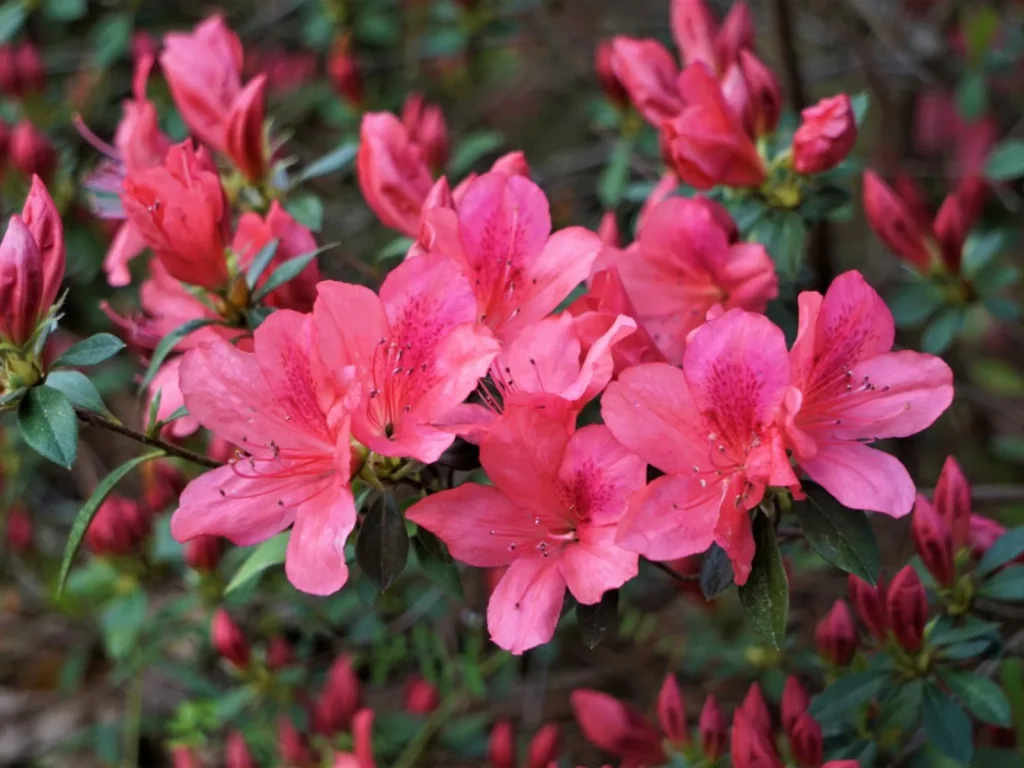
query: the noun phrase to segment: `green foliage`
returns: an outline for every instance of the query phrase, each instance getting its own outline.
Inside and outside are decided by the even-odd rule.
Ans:
[[[767,516],[758,514],[754,520],[754,537],[757,547],[749,576],[745,584],[739,588],[740,600],[747,620],[758,637],[773,648],[782,648],[785,642],[787,621],[789,612],[789,591],[788,578],[776,540],[774,527]]]
[[[819,487],[810,487],[805,489],[807,501],[794,503],[794,508],[808,542],[822,558],[844,571],[855,575],[872,585],[876,584],[880,563],[878,548],[870,525],[864,513],[845,508]]]
[[[42,456],[59,465],[69,469],[76,459],[78,446],[78,425],[73,406],[65,394],[51,387],[42,386],[28,389],[18,407],[18,426],[25,443]]]

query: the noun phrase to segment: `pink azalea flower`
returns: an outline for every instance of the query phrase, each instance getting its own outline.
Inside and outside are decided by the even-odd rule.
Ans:
[[[617,382],[610,384],[602,400],[602,418],[619,441],[665,473],[630,500],[629,510],[620,523],[617,543],[654,560],[671,560],[704,551],[715,541],[730,555],[738,585],[746,582],[755,548],[748,512],[759,504],[768,485],[793,487],[796,483],[774,421],[791,379],[783,332],[763,316],[734,309],[700,327],[691,338],[683,357],[683,370],[664,363],[645,364],[624,371]]]
[[[147,406],[151,404],[159,392],[160,401],[156,416],[158,420],[163,420],[168,418],[184,404],[184,398],[179,385],[179,377],[180,365],[183,357],[177,356],[164,363],[153,378],[149,388],[149,401]],[[174,438],[181,439],[187,437],[197,431],[200,426],[199,422],[192,414],[178,419],[165,427],[166,434]]]
[[[222,340],[188,352],[181,364],[180,381],[184,400],[191,414],[211,431],[240,447],[241,453],[227,465],[194,479],[181,495],[180,504],[171,521],[171,532],[180,542],[202,535],[220,535],[243,547],[263,541],[292,525],[285,566],[289,580],[301,591],[326,595],[339,589],[348,578],[343,546],[357,519],[350,485],[351,452],[349,435],[350,412],[360,393],[353,369],[326,365],[317,356],[316,328],[311,317],[281,309],[269,317],[254,333],[254,353],[244,352]]]
[[[914,505],[915,486],[906,469],[895,457],[865,445],[878,439],[909,436],[929,427],[950,404],[953,396],[952,371],[939,357],[910,351],[891,352],[895,334],[892,315],[883,301],[858,272],[848,272],[835,279],[824,297],[813,291],[799,295],[799,332],[790,354],[793,374],[792,387],[786,395],[783,423],[787,445],[803,471],[846,507],[875,511],[898,517],[908,514]]]
[[[625,511],[628,494],[643,487],[646,472],[642,461],[614,440],[608,428],[594,424],[571,434],[563,423],[535,409],[515,409],[488,435],[481,446],[480,459],[494,486],[469,483],[425,498],[407,511],[407,518],[443,538],[455,558],[476,567],[509,566],[491,596],[488,608],[488,624],[493,642],[516,654],[551,640],[557,624],[566,587],[581,604],[596,604],[607,590],[618,588],[637,574],[638,557],[614,544],[615,526]]]
[[[723,225],[721,217],[729,218],[710,201],[672,197],[662,202],[643,219],[635,245],[621,254],[618,260],[619,273],[627,293],[638,311],[637,317],[670,363],[681,362],[687,335],[704,322],[707,311],[717,304],[727,309],[736,307],[763,313],[768,301],[778,296],[778,281],[772,261],[762,244],[730,242],[731,229]]]
[[[330,370],[353,365],[362,384],[362,398],[353,415],[352,433],[363,445],[382,455],[414,458],[427,463],[435,461],[452,443],[455,435],[436,426],[437,422],[472,393],[497,353],[500,346],[488,329],[476,322],[477,306],[471,287],[456,263],[442,256],[431,254],[404,262],[387,276],[377,295],[363,286],[334,282],[320,282],[313,313],[319,333],[322,355]]]

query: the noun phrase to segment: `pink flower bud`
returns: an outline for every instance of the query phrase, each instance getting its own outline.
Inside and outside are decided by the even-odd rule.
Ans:
[[[686,65],[701,63],[714,72],[718,72],[718,61],[714,46],[715,22],[704,0],[673,0],[670,6],[670,18],[673,35],[679,47]]]
[[[297,768],[308,765],[312,760],[312,755],[306,739],[296,728],[290,719],[283,716],[278,719],[278,749],[282,763],[290,768]]]
[[[874,171],[866,170],[863,177],[863,203],[868,223],[882,242],[919,272],[926,274],[931,270],[933,255],[932,247],[933,240],[930,232],[923,229],[918,217],[888,185]]]
[[[171,753],[172,764],[173,768],[203,768],[203,763],[192,748],[184,745],[180,745],[172,748]]]
[[[925,591],[913,566],[907,565],[894,578],[889,588],[887,600],[887,614],[892,633],[901,647],[912,654],[918,652],[922,646],[928,610]]]
[[[403,695],[403,706],[407,712],[417,715],[427,715],[434,711],[440,703],[440,697],[436,687],[421,677],[416,676],[407,681]]]
[[[13,215],[0,245],[0,338],[17,346],[22,346],[31,338],[36,328],[43,302],[43,287],[42,258],[38,245],[20,216]]]
[[[857,140],[857,128],[851,101],[845,93],[822,100],[817,104],[802,111],[802,123],[793,136],[793,153],[794,167],[799,173],[806,174],[820,173],[836,166],[850,153]]]
[[[488,757],[490,768],[516,768],[516,760],[515,739],[512,724],[509,720],[501,720],[494,724],[490,733],[488,745]]]
[[[258,768],[249,750],[242,733],[236,730],[232,730],[227,736],[225,754],[225,768]]]
[[[159,51],[159,43],[148,31],[142,30],[138,30],[132,35],[131,46],[131,50],[133,62],[137,65],[141,60],[150,59],[155,59]]]
[[[774,74],[758,57],[748,50],[742,50],[739,54],[739,62],[749,95],[750,105],[751,125],[755,136],[761,136],[774,132],[782,113],[782,92],[780,84]]]
[[[602,218],[598,230],[598,234],[602,241],[607,245],[617,248],[621,247],[621,236],[614,211],[606,211]]]
[[[33,543],[33,528],[32,521],[25,507],[21,503],[16,503],[10,507],[7,517],[6,534],[8,548],[14,553],[23,554],[31,550]]]
[[[362,109],[365,99],[365,94],[362,75],[356,59],[352,53],[350,35],[341,35],[336,38],[327,63],[327,70],[330,81],[339,97],[356,109]]]
[[[652,126],[659,127],[662,122],[675,116],[680,111],[681,103],[675,80],[679,70],[672,55],[661,43],[653,39],[640,39],[618,36],[612,39],[612,49],[611,64],[613,73],[626,90],[633,105]]]
[[[933,225],[935,235],[944,265],[954,274],[959,273],[963,248],[972,223],[967,217],[960,200],[955,193],[947,196],[939,209]]]
[[[182,472],[174,465],[166,461],[160,460],[145,464],[142,469],[143,504],[146,509],[154,514],[162,512],[170,505],[177,502],[178,497],[188,483]]]
[[[727,738],[727,729],[725,719],[714,696],[709,695],[705,700],[699,719],[699,728],[701,748],[705,756],[714,760],[723,754]]]
[[[36,46],[26,41],[17,46],[14,52],[15,66],[19,83],[19,93],[22,95],[42,90],[46,84],[46,77],[42,59]]]
[[[526,768],[546,768],[558,760],[561,748],[560,737],[560,730],[556,724],[546,724],[540,728],[531,740],[528,746]]]
[[[590,689],[575,689],[571,695],[571,703],[576,719],[588,741],[601,749],[626,758],[638,764],[661,765],[665,759],[660,732],[649,724],[641,715],[610,695]]]
[[[823,754],[823,738],[820,724],[808,713],[804,713],[798,719],[789,735],[791,750],[798,768],[820,768]]]
[[[411,140],[422,148],[424,157],[431,169],[438,171],[444,167],[448,160],[449,148],[446,122],[442,110],[436,105],[427,103],[420,94],[413,93],[408,96],[404,104],[402,114],[402,122],[406,129]]]
[[[10,96],[17,96],[20,88],[15,55],[13,47],[9,45],[0,46],[0,93]]]
[[[149,517],[143,513],[134,500],[112,494],[100,506],[85,534],[85,543],[93,553],[99,555],[126,555],[132,553],[140,542],[149,536],[151,524]]]
[[[771,730],[766,733],[751,721],[745,711],[741,708],[734,713],[731,741],[731,760],[734,768],[784,768],[778,753]]]
[[[718,31],[715,41],[715,51],[720,71],[726,69],[732,64],[738,61],[742,51],[755,49],[756,33],[754,22],[749,7],[746,2],[733,2]]]
[[[264,134],[266,75],[259,75],[250,81],[234,100],[228,119],[225,135],[225,151],[235,165],[249,181],[255,183],[261,181],[266,174],[268,166],[268,149],[265,145]]]
[[[750,687],[740,707],[751,726],[757,729],[762,733],[770,736],[774,731],[771,715],[759,684],[753,683]]]
[[[240,669],[246,668],[250,661],[250,649],[248,641],[240,627],[223,608],[217,608],[214,613],[211,625],[211,643],[220,656],[234,666]]]
[[[953,457],[949,456],[945,461],[936,486],[933,501],[934,509],[949,527],[954,553],[967,546],[972,509],[970,486],[959,465]]]
[[[313,718],[314,730],[322,735],[329,735],[348,728],[355,713],[359,710],[362,698],[361,685],[353,667],[352,657],[343,653],[333,663],[328,673],[327,679],[314,708]]]
[[[362,709],[354,715],[352,722],[352,730],[354,742],[354,749],[359,768],[375,768],[375,761],[373,755],[372,732],[374,717],[374,712],[369,709]]]
[[[283,635],[277,635],[271,639],[268,645],[266,663],[270,670],[279,670],[292,665],[295,661],[295,655],[291,644]]]
[[[846,603],[841,599],[835,601],[832,608],[815,629],[815,642],[819,654],[825,661],[834,666],[844,667],[850,664],[857,649],[859,640],[852,616]]]
[[[208,535],[200,535],[186,542],[184,546],[184,559],[187,565],[200,572],[211,572],[216,569],[222,555],[224,540],[218,536]]]
[[[56,168],[58,158],[56,150],[48,137],[27,120],[22,119],[15,126],[10,138],[9,157],[11,164],[26,176],[36,175],[45,180],[50,180]]]
[[[951,532],[946,521],[938,515],[932,506],[923,495],[918,494],[913,512],[911,529],[914,546],[924,565],[941,586],[950,587],[955,582],[956,576]]]
[[[608,40],[601,40],[595,50],[595,70],[602,90],[611,104],[618,108],[623,108],[629,104],[629,95],[615,72],[613,63],[614,55],[612,42]]]
[[[849,575],[848,580],[848,588],[854,609],[861,621],[876,639],[883,641],[888,638],[888,620],[886,612],[886,600],[887,592],[884,580],[880,576],[877,587],[873,587],[854,575]]]
[[[1006,527],[990,518],[972,514],[969,519],[968,544],[975,559],[980,559],[995,542],[999,538],[1007,532]]]
[[[791,734],[798,719],[806,712],[810,702],[809,696],[797,678],[793,676],[788,676],[783,691],[781,703],[781,716],[783,729],[787,734]]]
[[[42,261],[43,283],[43,294],[39,318],[43,316],[58,298],[65,271],[66,258],[61,217],[43,181],[37,176],[32,176],[30,189],[22,209],[21,216],[39,248]]]
[[[676,677],[670,673],[666,677],[660,690],[657,701],[657,709],[658,721],[665,736],[674,744],[683,745],[689,743],[689,735],[687,731],[685,709],[681,692]]]

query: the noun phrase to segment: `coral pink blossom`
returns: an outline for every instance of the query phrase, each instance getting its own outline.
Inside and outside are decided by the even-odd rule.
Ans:
[[[849,154],[857,140],[858,131],[850,98],[845,93],[822,100],[816,104],[803,110],[801,114],[802,123],[793,136],[793,165],[798,173],[807,174],[820,173],[836,166]]]
[[[637,574],[638,558],[614,543],[615,527],[625,510],[628,495],[644,486],[645,472],[643,462],[620,445],[605,426],[587,426],[571,435],[563,423],[533,409],[511,410],[481,444],[480,461],[494,485],[483,486],[470,483],[428,497],[410,508],[406,517],[443,538],[455,558],[476,567],[509,566],[489,599],[488,614],[489,633],[496,644],[516,654],[551,640],[558,620],[566,587],[581,604],[597,604],[607,590],[618,588]]]
[[[864,444],[878,439],[909,436],[929,427],[950,404],[953,396],[953,372],[940,358],[911,351],[891,352],[895,334],[893,316],[883,301],[858,272],[847,272],[835,279],[824,297],[813,291],[799,295],[799,331],[791,352],[793,386],[786,395],[784,426],[787,443],[801,469],[846,507],[880,512],[897,517],[910,513],[916,492],[911,478],[897,458]]]
[[[666,200],[645,217],[634,245],[619,256],[618,267],[625,289],[638,313],[637,317],[669,362],[680,363],[688,334],[704,322],[707,311],[717,304],[726,309],[741,308],[762,313],[769,301],[778,295],[778,282],[773,263],[763,246],[753,243],[729,244],[729,231],[722,226],[711,208],[699,200],[674,197]]]
[[[611,62],[612,72],[625,89],[633,105],[650,124],[657,127],[678,113],[682,105],[675,81],[678,74],[678,67],[670,52],[659,42],[653,39],[637,39],[618,35],[611,42]]]
[[[188,352],[181,365],[180,384],[189,412],[211,431],[241,448],[240,454],[227,465],[197,477],[185,490],[170,525],[173,536],[181,542],[202,534],[223,536],[244,547],[267,539],[292,525],[285,566],[289,580],[300,590],[324,595],[338,590],[348,578],[343,546],[357,519],[349,482],[351,465],[349,435],[350,412],[360,393],[353,369],[322,364],[318,356],[313,318],[282,309],[269,317],[254,333],[254,353],[244,352],[221,340]]]
[[[665,761],[665,754],[662,748],[662,734],[635,711],[611,695],[591,689],[575,689],[571,695],[571,703],[575,717],[588,741],[601,749],[624,759],[627,765],[662,765]]]
[[[459,404],[474,390],[500,348],[492,334],[476,321],[477,305],[471,288],[457,265],[443,256],[430,254],[406,261],[390,273],[380,288],[379,297],[363,286],[334,282],[320,282],[314,312],[324,359],[330,369],[353,365],[362,384],[362,398],[351,420],[354,437],[371,450],[384,455],[411,457],[427,463],[435,461],[452,443],[455,435],[436,426],[439,420]]]
[[[608,388],[601,403],[604,420],[619,441],[665,473],[631,499],[629,511],[620,524],[617,540],[621,545],[655,560],[670,560],[705,551],[716,540],[730,556],[738,585],[746,582],[755,548],[748,511],[760,504],[766,485],[789,486],[797,484],[773,422],[791,379],[782,331],[762,316],[734,309],[700,327],[693,335],[683,357],[683,370],[663,363],[645,364],[625,371]]]
[[[423,148],[414,142],[406,129],[396,116],[382,112],[363,115],[360,134],[360,145],[357,157],[357,176],[364,199],[384,225],[412,237],[418,235],[420,212],[433,184]]]

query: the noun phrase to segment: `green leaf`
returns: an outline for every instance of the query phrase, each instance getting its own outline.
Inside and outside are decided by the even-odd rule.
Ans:
[[[129,13],[113,13],[106,16],[92,28],[93,47],[96,63],[101,69],[108,68],[129,50],[134,24],[133,16]]]
[[[50,19],[63,22],[68,21],[74,21],[83,17],[87,11],[87,0],[44,0],[43,7],[44,14]]]
[[[856,717],[858,709],[875,699],[889,680],[889,672],[884,670],[874,670],[851,674],[840,678],[813,699],[808,711],[817,719],[823,723]]]
[[[359,143],[355,141],[346,141],[333,150],[313,161],[297,174],[292,184],[299,184],[315,178],[342,170],[352,163],[358,153]]]
[[[23,25],[26,18],[27,12],[24,2],[21,0],[9,0],[0,6],[0,44],[4,44],[8,42],[16,35]]]
[[[964,243],[961,270],[966,278],[973,281],[981,270],[993,263],[996,258],[1010,246],[1012,239],[1012,235],[1004,229],[993,229],[989,230],[976,230],[971,232]]]
[[[253,301],[260,301],[278,288],[299,276],[317,257],[322,252],[334,246],[333,242],[314,251],[297,256],[284,262],[273,271],[262,286],[256,291],[253,297]]]
[[[460,178],[466,175],[480,159],[500,148],[506,139],[500,131],[478,131],[469,135],[462,140],[454,153],[449,165],[450,178]]]
[[[986,177],[994,181],[1005,181],[1015,179],[1024,176],[1024,139],[1007,139],[997,145],[988,157],[985,166]]]
[[[145,389],[152,381],[164,361],[180,341],[195,331],[208,326],[220,324],[220,319],[206,318],[197,318],[185,322],[173,330],[159,342],[153,352],[149,367],[143,378],[140,389]]]
[[[870,107],[871,98],[869,91],[863,91],[850,97],[851,104],[855,118],[855,122],[858,128],[862,126]]]
[[[134,458],[117,467],[99,483],[88,500],[81,507],[74,521],[66,543],[56,588],[58,595],[62,592],[75,555],[93,518],[104,500],[117,484],[122,479],[135,468],[147,462],[165,456],[163,450],[156,450]]]
[[[847,509],[820,487],[812,486],[807,489],[807,501],[794,503],[794,508],[808,542],[822,558],[844,571],[855,575],[872,585],[876,585],[880,562],[879,554],[874,534],[864,512]]]
[[[323,204],[320,198],[310,193],[292,195],[285,205],[286,210],[301,224],[314,232],[320,232],[323,224]]]
[[[400,237],[391,241],[377,252],[372,259],[374,263],[379,263],[400,257],[404,257],[415,241],[411,238],[405,237]]]
[[[976,576],[980,578],[1024,554],[1024,525],[1008,530],[991,545],[982,557],[975,571]]]
[[[958,84],[955,93],[957,108],[961,115],[968,121],[974,121],[983,115],[987,107],[988,91],[984,72],[965,72]]]
[[[992,636],[998,640],[1001,624],[994,622],[985,621],[969,615],[964,617],[961,623],[954,624],[952,618],[946,616],[940,617],[928,631],[928,639],[930,643],[940,647],[986,636]]]
[[[964,310],[960,307],[946,307],[938,313],[928,325],[922,335],[921,344],[923,351],[936,355],[940,355],[948,349],[963,328],[966,316]]]
[[[146,594],[142,589],[138,588],[131,591],[114,597],[105,605],[101,615],[101,624],[103,631],[104,644],[108,655],[115,660],[122,659],[137,646],[136,642],[146,620],[148,605]]]
[[[48,373],[44,386],[54,389],[64,394],[73,406],[100,413],[108,414],[109,412],[94,384],[80,371],[70,370],[58,371]]]
[[[74,345],[65,352],[53,363],[52,367],[69,367],[92,366],[109,359],[125,348],[125,342],[109,333],[98,333]]]
[[[799,213],[792,211],[782,212],[774,211],[759,220],[752,229],[750,239],[763,244],[768,251],[781,276],[791,281],[796,279],[803,259],[807,234],[807,230]]]
[[[434,534],[424,528],[419,527],[412,540],[418,563],[429,580],[449,595],[461,601],[465,599],[461,578],[457,566],[444,545]]]
[[[1002,663],[1000,671],[1000,677],[1006,694],[1011,706],[1014,730],[1018,733],[1024,732],[1024,662],[1019,658],[1005,658]],[[1018,750],[1024,757],[1024,744],[1018,743]]]
[[[922,711],[922,716],[925,733],[931,746],[947,756],[963,764],[970,764],[973,750],[971,720],[953,698],[941,690],[934,683],[930,682],[924,688]]]
[[[190,414],[186,405],[180,406],[167,417],[157,422],[156,428],[159,429],[177,420],[185,417]]]
[[[789,608],[789,593],[788,582],[781,554],[777,544],[773,524],[764,514],[757,514],[753,523],[756,549],[751,572],[745,584],[739,588],[740,601],[746,618],[754,631],[762,640],[778,650],[784,645]]]
[[[254,257],[246,273],[246,283],[250,291],[254,289],[263,273],[272,260],[277,251],[280,241],[275,238],[266,243]]]
[[[629,139],[622,138],[615,145],[597,183],[597,194],[605,210],[614,210],[621,201],[630,176],[630,165],[633,149],[633,142]]]
[[[1009,703],[1001,687],[990,679],[970,671],[951,669],[940,669],[939,676],[958,700],[979,720],[1001,727],[1009,727],[1011,720],[1011,712]]]
[[[982,357],[970,363],[969,368],[970,379],[979,386],[997,395],[1005,397],[1024,397],[1024,375],[1013,365],[1006,361],[989,357]]]
[[[945,301],[945,296],[940,286],[928,280],[916,280],[900,287],[888,301],[889,306],[898,327],[905,328],[919,325],[934,313]]]
[[[407,562],[409,547],[409,539],[404,518],[398,508],[393,493],[387,492],[382,495],[380,504],[372,508],[366,515],[361,525],[355,548],[356,559],[363,571],[381,592],[388,589],[400,576]]]
[[[704,598],[710,601],[734,584],[734,575],[728,555],[717,543],[713,543],[703,558],[699,575],[699,585]]]
[[[40,386],[28,390],[18,407],[18,424],[25,442],[40,455],[61,466],[70,469],[77,455],[78,428],[76,414],[68,398],[61,392],[50,387]]]
[[[271,538],[254,547],[225,589],[223,593],[228,594],[256,578],[264,571],[271,567],[277,566],[285,561],[286,553],[290,534],[286,531]]]
[[[977,593],[979,597],[992,600],[1005,601],[1019,601],[1024,600],[1024,565],[1013,565],[1000,570],[983,582]]]
[[[618,621],[619,589],[606,591],[599,602],[592,605],[577,604],[576,613],[581,639],[588,648],[593,650],[613,632],[617,625]]]

